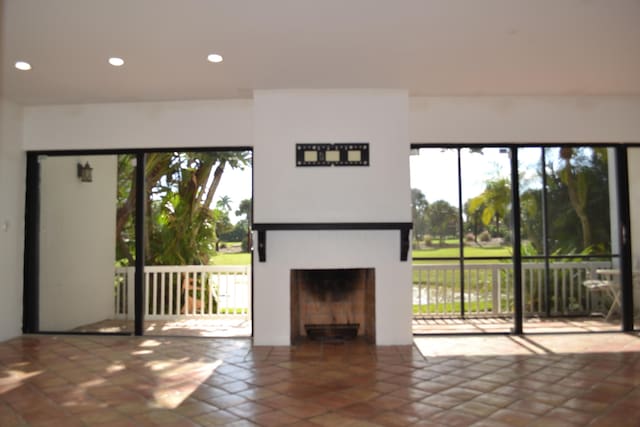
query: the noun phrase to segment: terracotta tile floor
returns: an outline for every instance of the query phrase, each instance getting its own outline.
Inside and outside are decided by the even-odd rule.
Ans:
[[[23,336],[0,344],[0,426],[193,426],[234,425],[359,426],[640,426],[640,336],[616,333],[610,334],[454,337],[417,337],[413,346],[372,346],[356,341],[341,343],[307,343],[290,347],[253,347],[250,339],[156,338],[100,336]]]

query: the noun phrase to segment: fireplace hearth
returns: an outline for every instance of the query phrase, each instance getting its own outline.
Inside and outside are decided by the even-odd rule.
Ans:
[[[375,343],[375,276],[373,268],[355,268],[353,269],[299,269],[291,271],[291,342],[294,343],[304,339],[327,340],[343,340],[362,338],[371,343]]]
[[[351,340],[357,337],[360,324],[354,323],[348,323],[346,324],[305,324],[304,327],[307,337],[312,340],[325,341],[334,341]]]

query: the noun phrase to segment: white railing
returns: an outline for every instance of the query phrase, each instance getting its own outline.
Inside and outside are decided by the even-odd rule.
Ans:
[[[249,319],[251,315],[251,283],[249,266],[147,266],[144,273],[145,319],[167,319],[189,317],[241,317]],[[522,263],[523,289],[523,310],[525,315],[540,314],[564,315],[569,314],[588,314],[596,302],[597,295],[592,294],[582,285],[583,281],[595,277],[595,270],[601,268],[611,268],[611,262],[556,262],[549,265],[550,277],[546,286],[543,263]],[[512,315],[514,307],[513,278],[513,267],[507,263],[475,264],[466,263],[464,269],[464,288],[465,314],[472,316],[489,316]],[[452,317],[459,316],[461,311],[460,273],[459,264],[413,264],[413,296],[414,314],[419,316]],[[134,267],[116,268],[115,275],[114,311],[115,318],[131,318],[133,314],[133,297]]]
[[[190,317],[241,317],[249,319],[251,315],[251,286],[249,266],[146,266],[144,273],[144,306],[146,310],[144,314],[146,319],[166,319]],[[133,299],[134,267],[125,268],[116,268],[115,279],[114,311],[116,318],[133,317]]]
[[[522,263],[523,293],[523,310],[525,315],[540,314],[562,315],[573,314],[589,314],[597,296],[590,294],[583,285],[583,281],[595,277],[595,270],[599,268],[610,268],[611,262],[558,262],[549,264],[548,288],[545,283],[545,265],[541,263]],[[464,264],[464,310],[466,315],[485,316],[512,315],[514,310],[513,267],[506,263],[494,263],[490,264]],[[460,316],[461,312],[460,268],[458,264],[413,264],[413,296],[414,314],[419,316],[450,317]]]

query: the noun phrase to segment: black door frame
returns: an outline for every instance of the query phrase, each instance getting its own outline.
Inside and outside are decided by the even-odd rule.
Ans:
[[[128,333],[119,333],[97,332],[82,333],[66,331],[41,331],[39,323],[39,311],[40,307],[39,294],[39,264],[40,238],[39,234],[40,216],[40,158],[48,156],[54,157],[134,154],[136,158],[136,209],[135,220],[136,246],[134,292],[134,336],[144,336],[144,236],[146,232],[144,224],[145,194],[145,163],[147,154],[161,152],[195,152],[254,151],[253,147],[245,146],[237,147],[187,147],[109,150],[68,150],[46,151],[27,151],[26,158],[25,225],[23,277],[23,333],[103,335],[132,335]],[[253,300],[253,280],[251,280],[251,297]],[[253,172],[252,174],[252,201],[253,199]],[[251,313],[253,325],[253,310]]]
[[[622,291],[621,289],[622,308],[621,331],[626,332],[634,331],[634,323],[632,253],[629,188],[627,149],[634,147],[640,147],[640,144],[618,143],[547,143],[543,144],[493,143],[459,143],[455,144],[411,143],[411,150],[416,150],[422,148],[456,149],[458,153],[458,180],[461,181],[460,157],[460,149],[481,147],[494,148],[508,148],[511,154],[512,220],[513,238],[512,242],[513,254],[512,258],[514,271],[514,296],[515,302],[512,334],[521,335],[525,333],[523,329],[524,311],[521,303],[523,296],[522,269],[522,258],[519,247],[521,243],[518,162],[517,152],[519,148],[539,148],[565,146],[586,147],[602,147],[613,148],[616,162],[617,215],[619,238],[618,257],[620,261]],[[460,260],[462,271],[464,271],[464,259],[461,252]],[[461,312],[464,319],[464,297],[461,301]],[[461,205],[461,188],[458,184],[458,197]],[[545,262],[548,268],[548,256],[545,256]],[[464,286],[464,278],[460,286]]]

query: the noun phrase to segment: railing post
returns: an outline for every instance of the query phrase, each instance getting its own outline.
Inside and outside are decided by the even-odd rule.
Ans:
[[[496,314],[500,313],[501,309],[500,304],[500,295],[499,280],[498,280],[500,272],[497,266],[494,266],[492,272],[492,314]]]
[[[134,303],[135,281],[135,267],[127,267],[126,270],[125,290],[126,298],[126,308],[125,306],[126,314],[125,312],[127,320],[131,314],[134,313]]]

